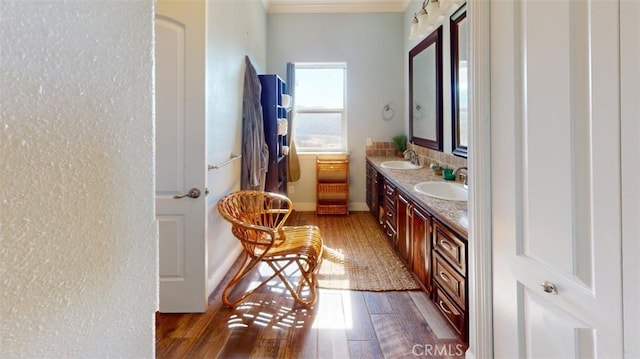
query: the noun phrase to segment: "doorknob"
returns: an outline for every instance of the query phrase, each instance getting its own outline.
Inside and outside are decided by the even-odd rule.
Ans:
[[[544,292],[557,295],[558,293],[556,285],[550,282],[546,281],[545,282],[541,284],[541,286]]]
[[[178,195],[172,197],[175,199],[180,199],[186,197],[193,198],[197,198],[200,196],[201,192],[198,188],[191,188],[188,193],[183,195]]]

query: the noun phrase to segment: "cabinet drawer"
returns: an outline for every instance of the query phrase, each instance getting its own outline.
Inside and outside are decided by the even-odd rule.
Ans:
[[[466,323],[465,312],[459,309],[447,296],[437,284],[436,286],[436,291],[434,299],[435,303],[439,310],[445,317],[452,326],[457,333],[461,336],[463,340],[466,340]]]
[[[387,200],[391,202],[395,207],[395,186],[394,186],[387,182],[385,182],[384,187],[384,195]]]
[[[433,248],[445,258],[446,258],[451,265],[456,268],[462,276],[466,276],[466,246],[465,241],[462,240],[456,235],[437,221],[434,219]]]
[[[433,276],[440,286],[462,309],[466,309],[466,301],[465,278],[463,277],[454,270],[437,252],[434,253]]]
[[[386,206],[385,204],[385,214],[384,212],[385,217],[385,221],[394,228],[394,231],[396,229],[397,219],[397,212],[395,208],[387,204]]]
[[[385,235],[392,245],[395,247],[396,243],[396,235],[397,233],[395,229],[389,225],[388,221],[385,221],[383,225],[383,229],[385,233]]]

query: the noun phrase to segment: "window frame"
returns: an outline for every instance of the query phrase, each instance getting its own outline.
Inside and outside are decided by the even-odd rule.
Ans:
[[[341,114],[341,141],[340,148],[325,149],[316,147],[302,147],[296,141],[296,149],[299,154],[315,154],[338,153],[348,153],[347,130],[347,62],[314,62],[312,63],[294,63],[295,70],[302,69],[341,69],[343,72],[343,108],[305,109],[299,109],[294,100],[294,117],[298,114]],[[297,121],[293,121],[294,131],[294,140],[297,125]]]

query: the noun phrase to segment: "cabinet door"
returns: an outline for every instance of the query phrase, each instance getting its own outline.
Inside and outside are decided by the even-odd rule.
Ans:
[[[410,216],[411,220],[411,247],[412,251],[410,251],[413,272],[414,272],[426,289],[427,293],[431,293],[431,242],[430,237],[432,232],[431,217],[423,210],[419,206],[412,205],[410,208],[411,212]]]
[[[379,219],[380,207],[380,188],[382,181],[380,180],[380,176],[376,170],[372,166],[371,171],[371,179],[370,177],[371,185],[371,206],[370,208],[371,212],[376,219]]]
[[[372,210],[372,191],[371,193],[372,182],[371,178],[373,169],[371,164],[367,161],[366,164],[366,196],[365,198],[366,204],[370,210],[371,212]]]
[[[396,248],[403,259],[407,262],[407,266],[411,269],[412,263],[409,259],[407,248],[409,248],[408,244],[410,240],[409,238],[410,234],[410,224],[408,220],[410,214],[408,210],[409,206],[409,202],[407,198],[404,197],[402,193],[398,193],[397,197],[396,206],[397,214],[396,212],[397,222],[397,235]]]

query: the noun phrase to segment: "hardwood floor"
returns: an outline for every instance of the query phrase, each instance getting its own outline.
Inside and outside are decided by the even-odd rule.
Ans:
[[[211,295],[207,312],[200,314],[156,314],[156,349],[158,358],[380,358],[405,358],[415,357],[438,358],[463,358],[467,345],[461,342],[426,295],[420,291],[405,291],[375,292],[320,289],[318,301],[311,309],[295,305],[293,300],[274,280],[274,285],[263,288],[234,309],[223,306],[220,299],[222,289],[230,279],[231,273]],[[239,264],[238,260],[230,272],[234,273]]]

